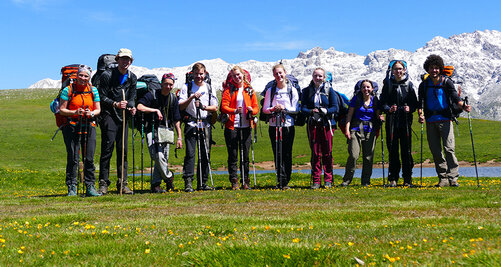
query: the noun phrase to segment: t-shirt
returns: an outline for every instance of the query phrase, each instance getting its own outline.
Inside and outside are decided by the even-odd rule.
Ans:
[[[209,105],[209,86],[204,82],[202,86],[199,86],[192,82],[191,95],[197,92],[201,92],[202,96],[200,97],[201,105],[209,106],[214,106],[218,107],[218,100],[215,92],[212,88],[210,103]],[[193,99],[186,108],[185,110],[188,114],[194,118],[196,118],[196,107],[195,105],[196,99]],[[188,99],[188,88],[187,84],[184,84],[180,91],[179,98],[179,102],[182,102]],[[201,119],[207,119],[208,112],[200,109],[200,115]],[[193,127],[197,126],[195,121],[191,121],[187,123]]]
[[[350,102],[349,107],[354,108],[355,108],[353,115],[352,122],[369,122],[374,119],[376,115],[375,111],[373,107],[373,96],[371,96],[371,100],[369,106],[367,107],[363,105],[363,98],[362,101],[358,100],[359,95],[355,95]],[[360,131],[360,125],[355,125],[351,124],[351,130],[358,131]],[[365,124],[367,125],[364,125],[364,132],[371,132],[371,128],[369,124]],[[357,102],[361,103],[360,107],[357,107]]]
[[[159,109],[163,115],[162,125],[165,125],[166,121],[166,114],[167,112],[169,122],[172,124],[173,123],[181,120],[181,118],[179,110],[179,106],[177,98],[172,94],[169,95],[175,99],[172,101],[168,97],[161,94],[161,90],[155,90],[156,99],[154,99],[153,92],[148,92],[137,102],[147,107],[152,108]],[[169,102],[172,102],[171,105],[169,105]],[[167,106],[169,106],[168,111]]]
[[[296,89],[292,87],[291,93],[292,91],[292,101],[290,98],[289,90],[287,87],[293,85],[287,84],[288,85],[281,89],[277,87],[275,94],[272,101],[270,106],[270,101],[272,97],[271,94],[272,88],[270,88],[266,91],[265,98],[263,106],[263,111],[268,114],[271,113],[270,109],[278,104],[283,105],[288,113],[293,113],[297,112],[298,110],[299,97]],[[284,122],[281,126],[289,127],[294,125],[294,119],[288,114],[287,114]],[[269,120],[270,126],[277,126],[276,120],[276,116],[272,116]]]
[[[236,101],[237,101],[237,108],[242,106],[243,114],[237,113],[239,114],[235,114],[235,118],[234,125],[235,128],[245,128],[249,127],[249,121],[247,117],[247,108],[244,100],[243,91],[243,87],[242,87],[238,89]]]
[[[444,81],[442,79],[439,84],[434,85],[432,79],[427,79],[427,86],[424,88],[427,88],[426,95],[426,108],[432,112],[440,112],[448,108],[447,97],[444,90],[442,86]],[[436,114],[427,118],[427,122],[431,122],[446,121],[450,120],[450,119],[440,114]]]
[[[120,75],[120,83],[121,85],[127,80],[128,76],[128,72],[125,74]]]

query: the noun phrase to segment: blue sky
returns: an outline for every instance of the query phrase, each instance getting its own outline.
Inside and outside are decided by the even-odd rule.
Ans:
[[[478,30],[501,30],[501,20],[498,13],[501,7],[499,0],[479,1],[393,1],[381,0],[339,1],[335,0],[301,1],[217,1],[170,1],[145,0],[141,1],[92,0],[82,1],[58,0],[2,0],[0,4],[2,13],[0,17],[2,62],[0,66],[0,89],[24,88],[44,78],[58,79],[60,69],[64,64],[83,63],[95,68],[98,56],[104,53],[116,53],[120,47],[130,48],[133,52],[135,60],[133,64],[149,68],[182,66],[190,64],[198,60],[220,58],[232,64],[252,59],[263,61],[277,61],[283,58],[294,58],[300,52],[317,46],[365,55],[372,51],[393,48],[414,51],[436,36],[450,37],[451,35]]]

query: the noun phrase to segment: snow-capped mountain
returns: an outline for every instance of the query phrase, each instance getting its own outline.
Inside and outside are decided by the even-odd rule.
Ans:
[[[301,53],[295,59],[286,59],[282,61],[287,71],[297,77],[302,87],[306,87],[311,80],[311,74],[316,67],[322,67],[333,74],[334,88],[351,98],[354,84],[359,80],[367,78],[382,84],[389,61],[396,59],[401,59],[407,61],[410,78],[416,86],[420,83],[420,75],[424,73],[423,64],[427,56],[431,54],[437,54],[443,57],[446,65],[454,65],[458,76],[463,82],[462,96],[468,96],[474,107],[473,115],[487,119],[501,120],[501,32],[493,30],[488,30],[455,35],[447,39],[442,37],[436,37],[414,52],[392,49],[375,51],[366,56],[338,51],[333,48],[325,50],[318,47]],[[252,60],[236,63],[251,73],[253,87],[258,91],[263,90],[266,83],[273,79],[272,68],[277,62],[262,62]],[[221,59],[199,61],[205,64],[212,78],[212,85],[217,89],[221,89],[221,84],[225,80],[229,70],[234,64],[226,62]],[[184,80],[184,76],[191,66],[149,69],[137,66],[131,66],[131,70],[139,77],[145,74],[154,74],[160,78],[163,73],[173,72],[178,78],[174,87],[180,88]],[[29,88],[56,88],[60,86],[60,81],[48,79],[44,79],[34,84]]]

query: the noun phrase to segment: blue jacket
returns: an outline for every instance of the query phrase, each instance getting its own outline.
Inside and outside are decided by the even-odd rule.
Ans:
[[[327,117],[330,121],[333,128],[336,124],[336,120],[335,122],[334,116],[338,111],[338,107],[337,98],[333,89],[330,85],[330,83],[324,82],[320,88],[320,107],[326,108],[327,112]],[[316,90],[312,81],[310,85],[302,90],[301,105],[301,112],[307,116],[311,116],[313,114],[312,109],[316,108],[314,100]],[[324,126],[329,126],[328,120],[325,120]]]

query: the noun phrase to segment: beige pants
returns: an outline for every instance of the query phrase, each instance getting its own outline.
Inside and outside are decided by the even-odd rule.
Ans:
[[[459,168],[458,161],[455,155],[455,143],[454,130],[452,121],[447,121],[445,122],[441,122],[427,123],[426,128],[427,136],[429,147],[433,157],[437,174],[440,180],[447,180],[456,182],[459,176],[458,169]]]
[[[351,138],[348,142],[348,147],[349,157],[348,157],[345,169],[345,174],[343,178],[343,182],[351,183],[356,167],[356,163],[359,157],[360,151],[362,150],[363,163],[361,179],[361,185],[370,184],[370,178],[372,174],[373,157],[374,153],[376,138],[376,131],[374,130],[369,133],[365,133],[365,137],[364,139],[359,131],[351,131]]]

